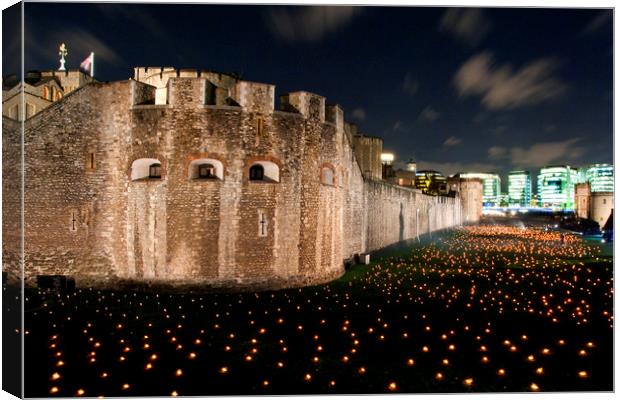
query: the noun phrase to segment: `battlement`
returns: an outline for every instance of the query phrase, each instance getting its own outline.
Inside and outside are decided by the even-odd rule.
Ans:
[[[250,82],[246,81],[239,81],[230,91],[230,97],[236,101],[241,107],[251,112],[267,114],[273,113],[274,109],[275,91],[275,85]]]
[[[191,68],[177,68],[169,66],[162,67],[160,66],[150,66],[148,67],[134,67],[134,79],[140,81],[148,80],[158,76],[161,80],[165,77],[180,77],[197,78],[204,77],[218,82],[229,81],[236,81],[240,80],[239,74],[231,73],[225,73],[212,71],[203,69]]]
[[[170,67],[135,67],[133,79],[138,82],[150,85],[155,88],[154,102],[138,103],[133,104],[178,104],[181,97],[186,104],[200,105],[238,106],[250,112],[269,114],[273,113],[275,109],[275,85],[241,80],[237,74],[215,72],[202,69],[189,69]],[[327,105],[325,97],[306,91],[291,92],[280,96],[280,111],[299,114],[306,118],[314,118],[322,123],[327,122],[335,125],[338,130],[345,130],[350,137],[355,135],[356,131],[351,136],[352,125],[345,122],[343,109],[339,104]],[[181,91],[190,91],[185,94],[180,97]],[[188,81],[195,80],[194,84]],[[187,82],[181,83],[182,79]]]
[[[344,112],[340,105],[336,104],[334,105],[327,105],[325,108],[325,117],[326,121],[331,123],[335,125],[338,130],[343,130],[345,122],[344,121]]]
[[[89,81],[94,80],[88,74],[80,70],[67,70],[63,71],[53,70],[45,70],[43,71],[39,71],[42,77],[51,76],[60,77],[58,78],[67,77],[78,77],[80,76]]]
[[[325,98],[316,94],[304,91],[297,91],[280,96],[280,103],[282,111],[296,112],[302,114],[304,117],[317,119],[321,122],[325,122]]]

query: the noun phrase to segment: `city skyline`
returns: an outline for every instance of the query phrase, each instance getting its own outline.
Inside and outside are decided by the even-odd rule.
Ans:
[[[343,106],[346,119],[358,125],[362,133],[383,138],[385,150],[396,152],[396,167],[414,157],[420,169],[436,169],[447,175],[469,171],[494,171],[503,176],[513,169],[536,170],[545,165],[558,164],[580,165],[612,162],[612,35],[611,10],[551,9],[392,7],[293,7],[190,5],[179,6],[116,4],[28,4],[25,9],[26,69],[57,69],[59,42],[65,42],[68,48],[67,67],[75,69],[93,50],[97,57],[96,78],[105,82],[129,78],[133,65],[161,65],[238,72],[247,80],[276,84],[276,99],[284,92],[301,89],[311,91]],[[188,21],[182,26],[169,23],[172,18]],[[244,28],[238,31],[228,27],[231,20]],[[9,62],[5,66],[5,73],[18,69]]]

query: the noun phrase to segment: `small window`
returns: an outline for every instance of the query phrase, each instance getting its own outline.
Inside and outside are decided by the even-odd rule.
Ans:
[[[208,164],[204,163],[206,164],[200,164],[198,167],[198,178],[203,179],[212,179],[216,178],[215,168],[212,164]]]
[[[141,180],[156,179],[161,179],[162,177],[161,161],[157,159],[153,158],[141,158],[133,161],[131,167],[130,179],[133,181]],[[165,173],[165,169],[163,172]]]
[[[193,180],[224,180],[224,167],[222,161],[212,158],[199,158],[191,161],[188,168],[188,179]]]
[[[13,119],[18,119],[18,115],[19,107],[18,105],[15,105],[11,107],[9,111],[9,117]]]
[[[262,160],[259,161],[254,161],[250,166],[248,173],[248,177],[250,181],[260,181],[267,182],[276,183],[280,182],[280,170],[279,165],[272,161]]]
[[[606,204],[606,199],[603,199],[603,204]]]
[[[75,210],[71,210],[71,212],[69,224],[69,228],[71,232],[77,232],[78,228],[78,224],[77,213]]]
[[[263,135],[265,126],[265,122],[263,118],[259,117],[257,119],[257,131],[258,135]]]
[[[249,171],[249,179],[254,181],[263,180],[264,178],[264,169],[262,165],[256,164],[251,167]]]
[[[321,183],[325,184],[326,185],[334,185],[334,173],[332,169],[328,167],[323,167],[321,173]]]
[[[51,99],[50,91],[48,86],[44,86],[43,91],[43,97],[48,100],[52,100]]]
[[[87,169],[92,170],[96,169],[95,168],[95,154],[94,152],[90,152],[87,157]]]
[[[35,114],[36,108],[33,104],[27,103],[26,104],[26,118],[30,118],[31,117]]]
[[[149,178],[154,179],[161,179],[161,164],[157,163],[153,164],[152,163],[149,167]]]
[[[56,91],[54,98],[55,101],[57,101],[61,99],[62,97],[62,93],[60,91]]]
[[[258,210],[258,236],[260,237],[264,237],[268,236],[268,221],[266,217],[265,212],[262,210]]]

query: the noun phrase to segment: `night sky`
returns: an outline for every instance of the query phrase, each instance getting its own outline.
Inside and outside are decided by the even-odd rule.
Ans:
[[[612,10],[530,9],[458,9],[415,7],[321,7],[90,4],[25,4],[25,69],[58,69],[58,44],[65,42],[69,51],[67,68],[75,69],[91,50],[96,53],[95,77],[103,82],[131,78],[133,66],[170,66],[240,73],[243,79],[276,84],[276,98],[289,91],[305,90],[325,96],[328,104],[338,103],[345,109],[345,120],[356,123],[364,134],[383,137],[385,150],[395,152],[398,160],[417,159],[419,169],[437,169],[447,174],[465,171],[505,173],[518,167],[533,170],[546,164],[569,164],[575,166],[597,162],[613,162],[613,19]],[[18,71],[19,63],[4,60],[4,74]]]

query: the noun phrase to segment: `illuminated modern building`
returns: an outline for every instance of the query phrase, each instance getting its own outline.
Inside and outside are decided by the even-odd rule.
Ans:
[[[507,207],[509,203],[508,204],[509,198],[509,194],[504,192],[500,194],[500,201],[499,205],[502,207]]]
[[[576,184],[589,182],[588,181],[587,178],[587,171],[588,167],[582,167],[577,169],[577,177],[574,183]]]
[[[607,164],[595,164],[586,169],[586,179],[590,184],[591,192],[614,192],[614,178],[613,165]]]
[[[423,193],[431,195],[437,195],[442,194],[447,192],[447,180],[445,176],[438,171],[428,170],[416,171],[415,186],[416,188],[421,190]]]
[[[521,171],[511,171],[508,175],[508,193],[509,197],[508,202],[509,206],[513,206],[526,207],[530,205],[532,191],[531,182],[531,176],[529,171],[519,170]]]
[[[539,197],[539,204],[544,207],[548,207],[566,209],[574,209],[574,183],[579,181],[577,170],[568,166],[549,166],[540,169],[538,176],[537,189]]]
[[[462,173],[458,175],[464,179],[481,179],[483,183],[483,206],[499,206],[501,201],[501,181],[499,175],[495,174],[487,173]]]

